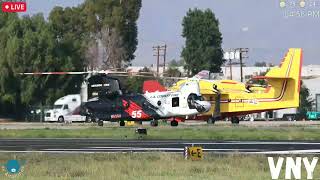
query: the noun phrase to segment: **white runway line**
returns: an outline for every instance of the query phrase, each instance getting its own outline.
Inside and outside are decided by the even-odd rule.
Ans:
[[[82,148],[64,149],[44,149],[42,150],[49,151],[81,151],[96,150],[100,150],[98,151],[105,150],[123,151],[136,151],[134,150],[143,151],[182,151],[185,149],[183,148],[134,148],[136,147],[129,148],[131,147],[126,148],[120,147],[122,148],[116,148],[108,147],[106,148],[97,148],[99,149],[91,148]],[[260,152],[256,149],[202,149],[205,151],[242,151],[255,151]]]
[[[120,151],[111,152],[101,151],[88,151],[84,149],[83,150],[85,151],[77,151],[77,149],[64,150],[60,150],[56,149],[48,151],[44,150],[40,150],[32,151],[28,150],[24,151],[25,150],[19,151],[14,151],[0,150],[0,153],[47,153],[68,154],[98,154],[107,153],[105,154],[114,153],[169,153],[180,154],[183,150],[183,149],[179,152],[163,152],[159,151],[133,152],[124,152],[120,150]],[[253,155],[257,154],[264,155],[271,155],[292,154],[320,154],[320,149],[312,150],[302,150],[282,151],[275,151],[255,152],[248,152],[230,151],[226,151],[229,149],[205,149],[203,150],[207,153],[220,154],[244,154]],[[225,151],[226,152],[221,152],[221,151]]]
[[[122,151],[181,151],[185,149],[183,148],[140,148],[132,147],[116,148],[108,147],[110,148],[100,149],[102,148],[97,149],[91,148],[87,148],[69,149],[44,149],[42,150],[53,151],[84,151],[93,150],[91,151],[97,150],[102,151],[100,150],[105,150]]]
[[[293,144],[302,145],[309,145],[307,144],[314,145],[320,145],[320,142],[220,142],[222,143],[218,142],[198,142],[194,143],[190,142],[185,142],[181,144],[190,145],[192,144],[197,145],[222,145],[220,144],[225,145],[223,144],[228,145],[261,145],[265,144],[269,145],[271,144],[275,144],[280,145],[278,144],[289,145]]]
[[[61,154],[111,154],[120,153],[124,154],[129,153],[139,154],[150,153],[159,153],[168,154],[166,153],[175,154],[181,154],[181,152],[120,152],[122,151],[116,152],[102,152],[84,151],[1,151],[0,149],[0,153],[38,153]]]
[[[320,153],[320,149],[314,149],[312,150],[296,150],[280,151],[271,151],[257,152],[257,154],[313,154],[317,153],[316,154]]]
[[[123,147],[86,147],[83,149],[113,149],[117,148],[118,149],[128,148],[130,147],[125,147],[121,146]]]

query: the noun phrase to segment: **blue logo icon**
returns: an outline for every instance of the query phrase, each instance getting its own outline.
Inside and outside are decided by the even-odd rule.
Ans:
[[[6,171],[10,174],[18,174],[21,170],[21,166],[18,160],[8,160],[6,164],[5,165]]]
[[[23,166],[25,163],[24,161],[20,161],[16,160],[12,159],[14,160],[8,160],[3,166],[4,171],[7,173],[4,173],[8,176],[16,176],[20,175],[20,174],[23,170]]]

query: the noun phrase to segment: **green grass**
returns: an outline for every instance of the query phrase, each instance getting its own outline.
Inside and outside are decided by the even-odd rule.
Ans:
[[[222,140],[320,140],[320,127],[255,127],[233,126],[204,126],[182,127],[175,128],[166,126],[164,127],[148,127],[148,135],[141,137],[135,134],[135,128],[131,127],[105,127],[101,128],[97,127],[91,127],[79,129],[50,129],[46,128],[44,129],[6,130],[0,130],[0,138],[103,138],[126,139],[135,139],[139,138],[148,139],[199,139]]]
[[[219,155],[205,154],[204,159],[200,161],[183,160],[183,154],[164,154],[160,153],[144,154],[121,153],[117,154],[45,154],[39,153],[17,154],[11,154],[5,153],[0,155],[0,163],[4,163],[9,159],[15,159],[25,161],[23,171],[20,176],[13,179],[31,180],[62,179],[68,180],[72,179],[76,179],[80,180],[85,179],[100,179],[125,180],[129,179],[136,180],[168,180],[172,179],[191,180],[204,179],[225,180],[256,180],[271,179],[267,158],[266,156],[258,156],[254,155],[246,156],[237,154],[233,155]],[[314,178],[320,178],[320,166],[316,166]],[[3,172],[0,171],[0,179],[8,179]],[[281,173],[280,179],[284,179],[284,168]],[[306,178],[304,169],[302,169],[302,178]]]

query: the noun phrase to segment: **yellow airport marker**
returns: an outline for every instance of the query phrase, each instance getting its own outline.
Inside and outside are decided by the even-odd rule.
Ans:
[[[198,160],[202,160],[203,158],[203,151],[202,147],[186,147],[185,152],[185,159]]]

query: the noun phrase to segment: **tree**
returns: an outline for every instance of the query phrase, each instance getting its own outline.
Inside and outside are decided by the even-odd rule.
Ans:
[[[73,93],[79,93],[80,86],[83,80],[83,76],[72,76],[68,75],[60,76],[22,76],[18,73],[25,72],[66,71],[82,71],[88,67],[96,68],[99,55],[99,43],[103,45],[105,53],[109,56],[106,60],[107,63],[111,62],[111,66],[117,67],[129,64],[134,57],[134,53],[137,46],[137,26],[136,22],[139,16],[139,12],[141,7],[141,0],[122,0],[118,1],[110,0],[87,0],[77,7],[68,8],[56,7],[51,11],[47,20],[45,20],[42,14],[20,17],[14,13],[0,13],[0,115],[15,114],[22,115],[27,106],[32,105],[46,105],[51,104],[59,97]]]
[[[103,63],[104,63],[104,69],[113,68],[117,68],[115,69],[121,68],[123,67],[123,63],[126,58],[127,60],[127,55],[126,51],[124,47],[124,42],[118,30],[114,28],[110,29],[108,28],[102,32],[102,43],[104,44],[105,48],[105,55]]]
[[[170,60],[169,66],[172,67],[177,67],[178,65],[178,63],[174,58],[171,62]]]
[[[77,9],[70,9],[55,8],[49,16],[49,21],[46,22],[42,14],[38,14],[31,17],[27,16],[20,18],[15,14],[6,17],[7,21],[5,26],[0,27],[0,39],[1,43],[0,58],[0,113],[5,115],[12,114],[23,115],[24,110],[30,105],[39,105],[52,104],[57,98],[69,93],[78,93],[82,78],[81,76],[23,76],[18,74],[22,72],[64,71],[81,71],[84,67],[84,58],[82,42],[82,35],[78,20],[75,15],[71,16]]]
[[[168,67],[170,68],[166,70],[165,75],[168,77],[181,77],[182,74],[177,68],[173,67]]]
[[[264,62],[255,62],[254,66],[257,67],[267,67],[267,63],[263,61]]]
[[[142,88],[143,82],[147,79],[143,77],[129,77],[126,82],[125,87],[125,88],[128,92],[135,93],[142,93]]]
[[[112,0],[98,0],[94,1],[90,0],[86,0],[83,5],[83,15],[85,18],[85,26],[91,34],[90,37],[96,37],[102,41],[104,48],[105,56],[104,60],[105,68],[118,68],[129,65],[134,58],[134,53],[136,50],[138,42],[137,37],[137,24],[136,22],[139,16],[140,9],[142,5],[142,0],[120,0],[116,1]]]
[[[303,81],[301,81],[300,98],[300,104],[298,110],[299,113],[305,115],[306,115],[307,111],[310,111],[312,109],[312,105],[313,101],[311,97],[310,96],[310,91],[303,83]]]
[[[192,10],[190,8],[183,20],[183,31],[182,36],[186,39],[184,48],[181,55],[185,61],[185,68],[193,75],[197,73],[202,70],[208,70],[216,73],[221,71],[221,66],[224,62],[223,57],[223,52],[221,47],[222,39],[222,35],[219,30],[219,22],[212,11],[209,9],[203,11],[197,8]]]
[[[173,67],[184,66],[184,61],[182,60],[176,61],[178,60],[173,59],[171,62],[170,60],[169,67]]]
[[[140,69],[139,72],[143,72],[147,73],[151,72],[150,73],[152,72],[149,68],[145,66],[145,67],[142,68],[144,69]]]
[[[98,41],[94,38],[95,39],[89,40],[87,49],[85,55],[86,53],[87,66],[89,70],[98,70],[102,65],[99,61],[99,45]]]

